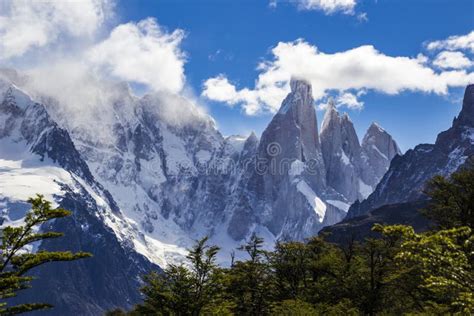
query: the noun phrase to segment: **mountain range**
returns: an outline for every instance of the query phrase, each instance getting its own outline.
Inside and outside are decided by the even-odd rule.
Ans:
[[[46,227],[67,233],[65,238],[44,242],[35,249],[87,251],[94,255],[91,259],[66,264],[56,263],[36,269],[34,289],[25,291],[16,300],[45,300],[55,305],[54,313],[67,315],[98,314],[117,306],[128,308],[139,300],[140,276],[150,270],[164,268],[169,264],[184,262],[186,250],[197,239],[207,235],[211,242],[221,247],[218,259],[221,264],[229,264],[230,252],[254,233],[264,238],[269,249],[278,240],[302,240],[317,233],[324,227],[355,218],[383,205],[418,200],[424,182],[435,173],[447,175],[454,171],[473,153],[474,129],[474,87],[467,88],[462,111],[449,130],[440,134],[435,145],[420,145],[402,155],[394,139],[375,122],[369,127],[361,142],[348,115],[339,113],[333,103],[329,104],[319,131],[310,84],[303,80],[292,79],[290,92],[259,139],[258,135],[224,137],[217,129],[213,119],[186,97],[164,93],[153,93],[140,97],[134,96],[127,84],[106,84],[103,91],[108,97],[90,113],[69,110],[57,99],[31,91],[22,76],[13,70],[1,70],[0,75],[0,203],[2,225],[19,225],[29,207],[24,201],[30,196],[40,192],[57,205],[72,211],[74,216],[53,222]]]
[[[350,236],[360,239],[371,234],[370,229],[373,223],[404,223],[412,225],[420,230],[428,229],[429,221],[418,212],[426,206],[428,198],[424,192],[426,182],[436,175],[448,176],[465,164],[469,158],[474,157],[474,85],[468,85],[465,90],[461,112],[453,121],[452,125],[449,129],[438,134],[435,144],[421,144],[409,150],[403,155],[394,157],[389,168],[373,192],[367,199],[353,203],[344,221],[323,230],[331,235],[328,240],[342,242]]]

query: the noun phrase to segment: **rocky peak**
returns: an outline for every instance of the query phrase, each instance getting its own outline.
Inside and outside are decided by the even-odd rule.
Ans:
[[[380,181],[375,190],[367,199],[359,204],[351,206],[348,214],[348,218],[359,216],[384,205],[395,204],[423,200],[427,197],[423,193],[427,181],[436,175],[448,176],[461,167],[469,157],[474,156],[474,138],[472,133],[474,118],[474,85],[469,85],[466,89],[461,112],[451,128],[438,134],[435,144],[421,144],[403,154],[394,158],[388,170]],[[373,154],[368,161],[370,165],[375,165],[380,159],[381,154],[387,155],[387,148],[392,153],[398,149],[394,141],[383,133],[377,131],[377,126],[371,126],[363,142],[363,146],[366,151]]]
[[[259,141],[258,138],[254,132],[252,131],[251,133],[245,141],[244,145],[244,149],[248,148],[252,148],[257,146]]]
[[[279,147],[280,156],[271,158],[284,159],[297,159],[303,162],[312,159],[320,160],[322,162],[318,132],[317,121],[312,94],[311,85],[307,82],[303,80],[292,79],[290,85],[292,90],[283,101],[280,110],[274,117],[263,133],[261,139],[259,146],[259,153],[261,157],[267,157],[267,146],[272,143],[277,143]],[[321,172],[324,168],[321,164]]]
[[[298,96],[304,99],[305,100],[312,100],[312,88],[310,83],[305,80],[292,78],[290,82],[290,87],[293,94]]]
[[[396,155],[401,153],[401,152],[397,144],[390,134],[385,131],[380,125],[375,122],[373,122],[368,129],[363,139],[362,143],[362,147],[369,150],[377,150],[378,153],[389,161]]]
[[[335,105],[333,98],[329,99],[328,103],[323,120],[321,129],[321,133],[329,127],[334,122],[338,120],[339,116],[339,114],[335,106]]]
[[[376,122],[372,122],[368,129],[366,133],[366,135],[373,135],[381,133],[386,133],[386,131]]]
[[[295,112],[300,112],[308,108],[313,108],[313,103],[312,90],[311,86],[307,81],[298,79],[291,79],[290,83],[291,91],[288,95],[283,102],[279,112],[281,114],[286,114],[290,109]]]
[[[323,121],[323,125],[321,131],[321,145],[324,161],[326,167],[327,183],[337,191],[341,193],[351,202],[358,198],[358,177],[360,166],[360,144],[354,126],[346,112],[341,116],[334,106],[334,102],[330,99]]]
[[[464,96],[463,101],[462,109],[458,117],[454,122],[453,126],[465,126],[474,127],[474,84],[471,84],[466,87]]]

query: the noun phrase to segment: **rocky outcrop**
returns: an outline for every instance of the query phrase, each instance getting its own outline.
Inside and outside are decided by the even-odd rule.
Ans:
[[[393,158],[397,155],[402,154],[397,144],[390,134],[387,133],[384,129],[374,122],[370,126],[363,139],[361,149],[362,162],[361,173],[361,180],[372,188],[372,192],[383,176],[387,171]],[[362,195],[364,199],[368,197],[368,192],[362,192]]]
[[[352,202],[360,197],[359,191],[361,164],[361,147],[352,122],[347,114],[341,116],[337,111],[332,100],[328,106],[323,120],[321,132],[321,139],[322,151],[326,168],[327,180],[327,184],[346,197],[348,201]]]

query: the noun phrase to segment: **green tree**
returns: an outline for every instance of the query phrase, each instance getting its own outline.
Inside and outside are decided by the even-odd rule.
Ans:
[[[298,300],[281,300],[283,301],[278,301],[272,305],[271,313],[272,315],[287,316],[301,316],[318,315],[317,310],[310,304],[304,301]]]
[[[267,258],[266,252],[262,249],[263,243],[263,239],[253,234],[248,242],[240,247],[239,250],[246,251],[251,260],[243,261],[237,261],[227,273],[227,292],[230,298],[234,303],[234,307],[233,312],[238,315],[265,315],[269,313],[272,301],[272,297],[274,290],[272,273]]]
[[[294,300],[301,297],[307,291],[309,280],[309,255],[307,247],[303,242],[278,242],[275,247],[275,249],[270,255],[270,262],[275,275],[275,281],[278,299],[290,299]]]
[[[418,283],[414,289],[418,290],[417,297],[423,298],[417,304],[425,311],[441,310],[453,313],[460,313],[469,314],[474,312],[474,271],[473,267],[474,247],[474,236],[470,227],[462,227],[418,234],[411,230],[399,226],[387,226],[383,230],[398,230],[404,234],[404,240],[401,245],[400,250],[395,257],[401,268],[396,274],[403,274],[416,271],[402,278],[404,284],[409,283],[411,278],[415,278]]]
[[[26,214],[23,225],[16,227],[8,226],[2,229],[0,260],[0,297],[3,301],[0,304],[0,314],[11,315],[41,309],[51,308],[52,305],[45,303],[28,303],[12,306],[8,306],[7,299],[16,296],[18,292],[31,287],[30,283],[33,277],[26,275],[30,270],[45,263],[55,261],[70,261],[91,256],[91,254],[83,252],[73,253],[68,251],[62,252],[52,252],[42,250],[34,253],[28,250],[33,243],[52,238],[57,238],[63,236],[63,233],[49,231],[44,233],[40,229],[41,224],[51,220],[68,216],[72,213],[61,208],[53,209],[50,202],[46,201],[42,195],[38,195],[34,198],[30,198],[28,201],[32,206],[31,211]]]
[[[206,237],[197,242],[189,252],[187,258],[190,264],[189,268],[183,265],[171,265],[162,273],[152,272],[144,277],[145,285],[142,289],[145,298],[143,303],[136,306],[135,311],[147,315],[199,315],[205,306],[211,304],[214,297],[219,288],[215,286],[215,275],[214,271],[216,268],[215,259],[219,248],[214,246],[207,245],[208,238]]]
[[[422,212],[436,223],[439,229],[443,229],[455,227],[467,226],[474,230],[474,158],[471,158],[460,170],[454,173],[448,178],[440,176],[436,176],[430,180],[427,184],[425,192],[431,199],[430,203],[427,209]]]

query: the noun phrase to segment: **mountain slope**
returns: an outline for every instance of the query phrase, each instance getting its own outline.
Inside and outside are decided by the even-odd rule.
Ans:
[[[322,229],[319,234],[324,237],[325,240],[339,244],[346,244],[352,241],[363,241],[367,238],[380,236],[379,233],[372,231],[373,224],[380,224],[391,225],[400,224],[413,226],[416,232],[420,232],[428,230],[431,224],[429,220],[421,214],[420,210],[427,206],[427,201],[422,200],[381,206],[373,210],[366,214],[356,217],[346,219],[341,222],[334,225],[328,226]]]
[[[141,298],[136,291],[140,283],[139,276],[154,267],[152,263],[134,252],[126,237],[132,230],[129,224],[124,221],[116,204],[109,193],[95,180],[65,130],[60,128],[50,117],[42,105],[33,101],[28,95],[6,80],[0,79],[0,93],[3,97],[0,106],[0,180],[0,205],[2,212],[1,226],[21,224],[25,213],[30,207],[23,201],[37,193],[43,194],[56,205],[70,210],[74,213],[70,218],[62,219],[47,224],[47,228],[67,233],[65,237],[59,239],[43,241],[36,249],[86,251],[93,253],[93,258],[70,263],[53,263],[34,269],[33,274],[39,278],[35,281],[34,290],[23,291],[15,300],[19,302],[44,301],[55,305],[54,314],[51,310],[45,314],[89,315],[102,313],[106,310],[116,306],[130,306]]]
[[[380,182],[375,190],[367,199],[360,203],[353,203],[346,217],[350,218],[365,214],[374,209],[384,205],[420,200],[425,198],[422,191],[426,182],[435,175],[447,176],[458,169],[469,157],[474,155],[474,85],[468,85],[465,91],[462,109],[458,117],[453,120],[452,127],[438,135],[435,144],[422,144],[407,152],[402,156],[398,156],[393,159],[389,169]]]

